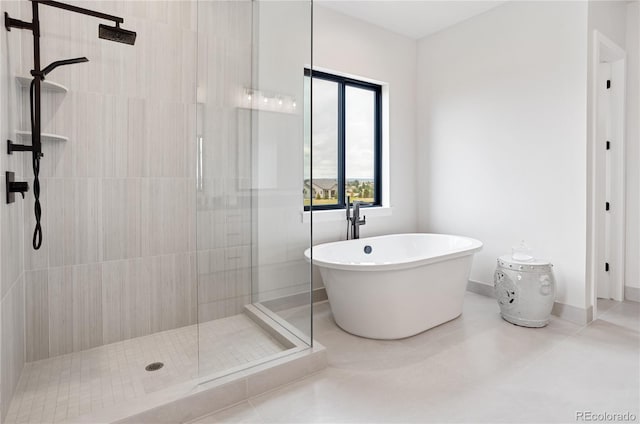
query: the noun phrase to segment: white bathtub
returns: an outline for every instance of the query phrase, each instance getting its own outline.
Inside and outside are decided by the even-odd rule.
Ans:
[[[458,317],[462,312],[462,305],[474,253],[482,249],[481,241],[465,237],[437,234],[397,234],[322,244],[313,247],[313,264],[319,267],[336,323],[347,332],[364,337],[378,339],[397,339],[411,336]],[[311,249],[307,249],[305,253],[306,259],[311,260]],[[364,252],[368,245],[371,249],[370,253]]]

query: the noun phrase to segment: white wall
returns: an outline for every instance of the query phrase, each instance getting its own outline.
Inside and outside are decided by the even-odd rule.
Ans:
[[[383,128],[383,132],[388,130],[389,160],[390,205],[393,209],[391,217],[367,217],[367,224],[361,228],[361,237],[398,232],[417,231],[417,208],[416,183],[417,171],[415,133],[416,84],[417,80],[416,41],[323,7],[316,6],[314,10],[314,67],[345,73],[386,83],[388,94],[383,100],[389,112],[388,128]],[[337,223],[314,223],[314,242],[337,239],[345,235],[345,223],[341,221]]]
[[[640,2],[635,2],[627,5],[626,37],[627,65],[627,88],[628,96],[627,100],[626,171],[627,175],[626,186],[627,190],[626,205],[627,230],[626,235],[626,261],[625,282],[626,286],[640,289],[640,242],[640,101]]]
[[[469,235],[484,242],[484,250],[477,255],[470,279],[488,284],[492,283],[496,257],[510,252],[510,248],[520,240],[528,241],[538,257],[547,258],[553,263],[558,285],[557,302],[585,309],[586,189],[586,123],[587,5],[581,2],[512,2],[420,41],[418,47],[418,141],[420,230]]]
[[[593,30],[596,29],[604,34],[621,47],[625,47],[626,37],[626,18],[628,2],[623,0],[605,0],[601,1],[588,1],[588,16],[589,36],[591,36]]]
[[[393,208],[391,216],[367,216],[367,223],[361,230],[362,237],[388,233],[417,231],[415,180],[416,176],[415,113],[416,47],[415,41],[316,5],[314,9],[314,37],[313,66],[388,83],[390,108],[389,125],[391,204]],[[282,122],[277,138],[273,134],[273,119],[260,112],[255,125],[254,143],[262,144],[271,140],[278,140],[277,159],[271,166],[278,167],[277,187],[258,191],[257,223],[258,227],[257,242],[258,270],[254,274],[254,292],[258,291],[258,299],[263,300],[303,290],[308,282],[308,267],[302,255],[310,240],[309,225],[301,222],[303,177],[302,115],[295,115],[289,119],[277,118]],[[301,101],[303,68],[311,63],[308,40],[304,37],[309,11],[302,2],[286,2],[259,2],[259,37],[258,54],[254,78],[260,90],[292,95]],[[346,224],[343,211],[329,222],[313,221],[313,243],[341,240],[345,238]],[[268,174],[268,170],[254,168],[253,172]],[[320,278],[317,273],[313,282],[319,286]],[[262,161],[260,167],[269,166]]]

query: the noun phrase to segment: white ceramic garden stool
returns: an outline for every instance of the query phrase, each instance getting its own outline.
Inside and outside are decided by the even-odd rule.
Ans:
[[[494,275],[494,285],[495,295],[499,305],[503,319],[513,324],[526,327],[544,327],[549,323],[550,315],[555,301],[556,285],[551,263],[539,260],[523,261],[516,260],[510,255],[498,257],[497,268]]]

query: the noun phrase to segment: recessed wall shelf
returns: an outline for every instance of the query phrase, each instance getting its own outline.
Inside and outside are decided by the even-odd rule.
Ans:
[[[67,93],[68,89],[63,85],[46,79],[41,82],[41,90],[56,93]],[[29,88],[30,85],[33,78],[26,76],[16,76],[17,82],[23,87]]]
[[[44,142],[64,142],[68,141],[68,137],[60,135],[48,133],[41,133],[41,140]],[[24,140],[31,141],[32,131],[27,131],[17,130],[16,135],[19,139]]]

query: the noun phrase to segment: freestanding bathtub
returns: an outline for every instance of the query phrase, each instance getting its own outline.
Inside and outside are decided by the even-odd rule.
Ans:
[[[460,236],[436,234],[396,234],[322,244],[313,247],[313,264],[319,267],[336,323],[347,332],[363,337],[377,339],[398,339],[414,335],[458,317],[462,312],[462,305],[474,253],[482,249],[482,243],[474,239]],[[311,261],[311,249],[307,249],[304,255]]]

